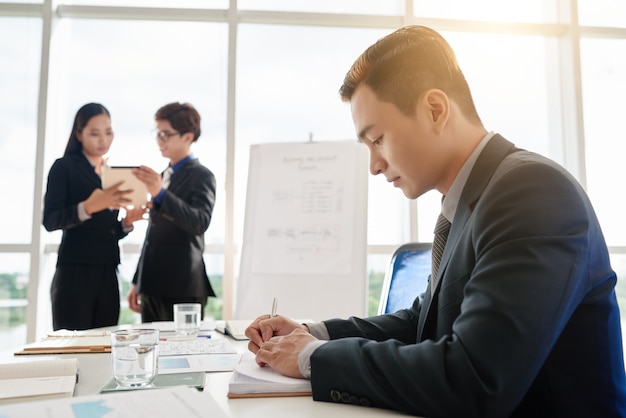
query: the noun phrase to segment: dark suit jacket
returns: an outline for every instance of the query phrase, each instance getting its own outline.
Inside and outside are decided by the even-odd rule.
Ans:
[[[192,159],[178,170],[172,178],[161,205],[156,204],[150,212],[150,221],[134,280],[139,293],[159,297],[203,297],[215,295],[208,278],[203,260],[204,242],[204,233],[209,226],[215,201],[216,182],[213,173],[196,159]]]
[[[583,189],[562,167],[538,155],[518,149],[497,134],[483,150],[464,188],[442,259],[434,294],[427,289],[423,300],[416,298],[412,307],[395,313],[366,319],[332,320],[325,322],[332,340],[315,350],[311,358],[313,397],[318,400],[364,404],[432,417],[495,417],[516,416],[603,417],[626,416],[626,389],[619,313],[614,288],[616,277],[610,266],[607,248],[593,209]]]
[[[105,210],[92,214],[91,218],[83,222],[78,219],[77,204],[87,199],[96,188],[101,188],[101,180],[83,153],[79,152],[65,156],[55,161],[49,172],[46,192],[44,198],[43,224],[47,231],[62,229],[63,235],[58,254],[57,264],[119,264],[120,259],[118,241],[126,235],[123,231],[121,222],[117,220],[118,210]]]

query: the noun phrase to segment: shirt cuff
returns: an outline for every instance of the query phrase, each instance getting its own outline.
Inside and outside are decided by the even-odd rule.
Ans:
[[[326,326],[323,322],[318,322],[314,323],[306,323],[309,329],[309,333],[315,337],[320,340],[330,340],[329,332]]]
[[[153,198],[154,201],[160,205],[162,202],[164,198],[165,193],[165,189],[163,187],[160,192]]]
[[[77,209],[78,217],[81,222],[83,222],[91,218],[92,217],[88,214],[87,213],[84,207],[84,201],[79,203],[78,204]]]
[[[311,363],[310,359],[314,351],[319,347],[329,341],[317,340],[309,343],[302,349],[298,355],[298,362],[299,370],[304,379],[311,379]]]

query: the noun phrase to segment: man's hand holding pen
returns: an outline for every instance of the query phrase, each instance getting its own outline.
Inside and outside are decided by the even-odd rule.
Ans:
[[[283,316],[277,316],[273,308],[273,314],[260,316],[246,329],[245,334],[250,340],[248,346],[249,350],[256,354],[256,361],[261,366],[268,365],[282,374],[288,376],[302,378],[298,364],[298,356],[302,348],[310,342],[317,340],[308,331],[308,327]]]

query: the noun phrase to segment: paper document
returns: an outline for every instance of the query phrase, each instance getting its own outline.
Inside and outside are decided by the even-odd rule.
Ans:
[[[76,330],[61,329],[48,333],[47,338],[66,338],[89,337],[97,337],[110,336],[110,331],[96,330]]]
[[[172,356],[159,357],[158,362],[159,366],[159,374],[181,373],[198,371],[211,372],[232,371],[241,358],[241,354],[208,354],[204,355]]]
[[[162,357],[166,356],[183,355],[218,354],[236,353],[236,349],[230,341],[225,338],[218,338],[214,339],[210,338],[192,337],[187,339],[175,340],[163,340],[159,342],[159,356]]]
[[[209,413],[212,418],[223,418],[227,416],[210,394],[206,392],[200,392],[194,388],[182,386],[162,389],[130,391],[69,398],[51,401],[37,402],[0,406],[0,416],[4,418],[28,418],[35,417],[58,418],[91,418],[96,417],[117,418],[140,417],[160,418],[183,417],[206,417]]]

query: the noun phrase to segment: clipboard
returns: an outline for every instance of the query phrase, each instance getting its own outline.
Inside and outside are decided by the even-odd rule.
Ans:
[[[134,176],[131,169],[139,167],[127,166],[104,166],[102,172],[102,187],[105,189],[112,186],[122,180],[121,190],[133,189],[132,193],[125,196],[132,201],[127,205],[130,206],[139,207],[147,204],[149,200],[149,196],[146,185]]]

